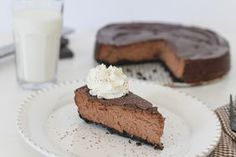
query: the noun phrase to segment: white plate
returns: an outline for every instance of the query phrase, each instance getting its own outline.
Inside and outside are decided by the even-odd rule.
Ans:
[[[130,90],[153,103],[159,107],[159,111],[166,117],[164,134],[162,138],[165,148],[162,150],[154,150],[153,147],[145,145],[137,146],[136,142],[120,136],[108,133],[104,128],[92,124],[88,124],[79,118],[73,97],[75,89],[84,85],[84,81],[76,81],[63,83],[47,89],[31,94],[20,106],[17,117],[17,127],[24,140],[31,146],[38,151],[47,156],[54,157],[63,156],[70,157],[68,156],[83,157],[87,156],[108,157],[118,157],[125,156],[129,157],[146,156],[185,157],[206,156],[211,152],[218,143],[221,133],[221,127],[217,116],[200,101],[186,94],[167,87],[160,86],[155,84],[132,80],[130,82]]]

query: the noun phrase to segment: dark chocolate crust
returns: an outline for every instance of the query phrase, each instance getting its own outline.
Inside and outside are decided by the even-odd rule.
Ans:
[[[186,61],[185,70],[183,76],[183,78],[184,82],[191,83],[198,83],[205,82],[219,78],[223,77],[225,75],[229,72],[230,68],[230,54],[229,52],[219,57],[208,59],[200,60],[202,59],[192,60],[188,60]]]
[[[185,64],[184,71],[181,77],[176,77],[166,65],[165,68],[170,72],[173,77],[173,80],[179,82],[184,82],[192,84],[197,84],[205,82],[219,78],[227,74],[230,69],[230,48],[228,42],[224,38],[212,31],[206,29],[194,27],[190,27],[179,25],[168,24],[158,23],[118,23],[108,25],[100,29],[97,34],[94,57],[99,63],[112,64],[105,61],[99,57],[101,52],[102,47],[111,46],[117,50],[123,47],[133,46],[138,43],[143,43],[151,41],[165,41],[171,48],[178,58],[184,61]],[[120,65],[141,63],[150,62],[160,62],[160,58],[156,57],[149,61],[140,61],[136,62],[124,60],[120,60],[115,63],[111,63],[114,65]],[[162,62],[165,66],[165,61],[161,61]]]
[[[99,123],[93,122],[81,116],[81,114],[79,114],[79,117],[85,121],[87,123],[92,123],[98,125],[99,125],[105,128],[112,134],[117,134],[124,137],[129,138],[133,140],[141,142],[145,144],[152,145],[150,146],[154,146],[155,149],[160,149],[161,151],[164,147],[163,144],[153,144],[149,142],[148,141],[136,136],[133,136],[129,134],[126,132],[124,132],[122,133],[114,129]]]

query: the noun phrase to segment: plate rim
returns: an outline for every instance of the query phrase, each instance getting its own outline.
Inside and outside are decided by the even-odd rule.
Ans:
[[[36,143],[33,139],[24,132],[22,120],[24,108],[29,102],[42,93],[46,93],[54,89],[73,84],[78,83],[85,83],[85,79],[81,79],[79,80],[65,81],[50,86],[46,88],[31,92],[19,105],[17,110],[16,119],[16,125],[18,132],[25,142],[31,146],[34,149],[44,155],[50,157],[61,157],[60,155],[45,148]],[[150,84],[154,86],[161,86],[169,90],[185,96],[190,97],[196,101],[200,102],[201,106],[205,108],[207,110],[212,113],[212,115],[216,121],[215,128],[216,126],[216,134],[207,148],[198,154],[194,155],[197,157],[203,157],[209,155],[215,148],[219,142],[221,137],[222,127],[219,119],[215,112],[207,106],[205,102],[204,102],[198,98],[188,93],[178,90],[175,88],[173,88],[161,85],[156,84],[152,82],[149,82],[131,78],[129,81],[133,81],[138,82],[142,84]]]

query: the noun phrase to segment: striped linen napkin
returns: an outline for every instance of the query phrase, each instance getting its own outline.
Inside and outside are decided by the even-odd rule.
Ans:
[[[236,157],[236,133],[232,131],[231,131],[229,123],[230,122],[229,117],[229,105],[225,105],[227,106],[223,106],[216,109],[215,111],[220,120],[222,127],[222,133],[220,141],[218,145],[215,149],[209,156],[210,157]]]

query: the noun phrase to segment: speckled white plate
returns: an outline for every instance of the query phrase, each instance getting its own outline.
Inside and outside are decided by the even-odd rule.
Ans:
[[[88,124],[79,118],[73,97],[75,89],[84,85],[83,81],[66,82],[38,92],[36,92],[27,97],[25,101],[20,105],[17,116],[17,126],[20,133],[24,140],[32,147],[46,156],[55,157],[63,156],[68,157],[86,157],[90,156],[103,157],[120,157],[124,156],[131,157],[135,156],[146,157],[162,156],[165,157],[190,157],[207,156],[214,148],[218,143],[221,133],[221,128],[220,123],[216,115],[203,104],[202,102],[191,96],[167,87],[160,86],[156,84],[148,83],[140,81],[130,80],[130,90],[144,98],[150,101],[155,105],[159,107],[159,111],[166,117],[164,134],[162,138],[165,147],[162,151],[153,149],[153,147],[144,144],[139,147],[136,142],[120,136],[108,133],[104,128],[92,124]]]

